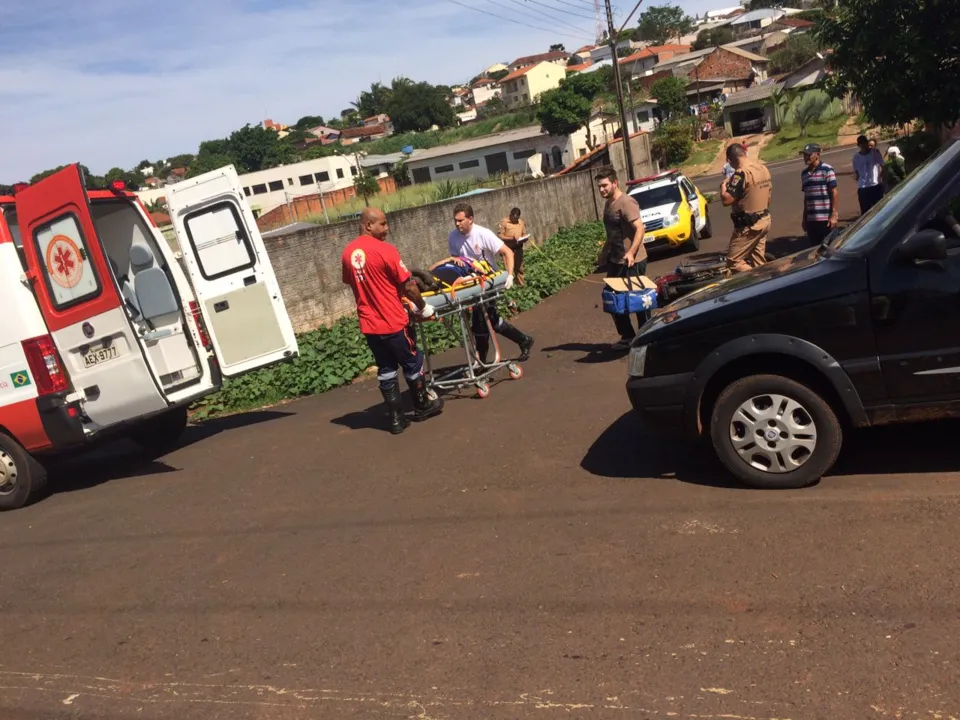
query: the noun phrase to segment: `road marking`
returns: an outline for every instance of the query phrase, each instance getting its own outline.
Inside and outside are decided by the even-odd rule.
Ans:
[[[67,705],[72,705],[74,700],[80,696],[78,693],[75,693],[70,695],[62,701],[62,704]]]

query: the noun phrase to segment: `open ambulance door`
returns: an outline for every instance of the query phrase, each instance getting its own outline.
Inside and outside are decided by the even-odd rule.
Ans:
[[[167,205],[197,300],[223,374],[231,377],[298,355],[298,345],[275,275],[253,215],[246,202],[238,176],[232,165],[166,187]]]
[[[147,362],[136,333],[126,313],[92,217],[81,171],[75,164],[19,191],[15,197],[17,216],[28,269],[27,273],[50,336],[30,340],[35,353],[30,369],[38,389],[48,387],[67,392],[67,377],[81,400],[84,412],[95,424],[106,427],[166,409],[168,405]]]

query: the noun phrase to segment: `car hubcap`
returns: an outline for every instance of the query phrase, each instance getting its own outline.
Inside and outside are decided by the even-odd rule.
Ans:
[[[797,469],[809,460],[816,448],[817,428],[811,415],[800,403],[786,396],[768,394],[754,397],[741,404],[735,413],[730,426],[730,437],[734,448],[746,463],[759,470],[772,473],[786,473]]]
[[[0,495],[8,495],[16,490],[18,474],[16,465],[12,457],[4,450],[0,449]]]

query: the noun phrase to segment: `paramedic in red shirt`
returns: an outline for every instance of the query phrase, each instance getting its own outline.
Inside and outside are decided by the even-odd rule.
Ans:
[[[360,235],[346,247],[341,257],[343,282],[351,287],[356,300],[359,324],[377,364],[380,388],[389,412],[391,434],[400,434],[410,424],[403,412],[398,375],[401,367],[413,398],[415,421],[422,421],[439,414],[443,407],[443,399],[429,400],[422,370],[423,357],[416,345],[415,332],[401,298],[405,296],[418,308],[417,315],[425,320],[434,314],[433,308],[425,303],[411,274],[404,264],[396,247],[385,242],[389,229],[385,214],[376,208],[366,208],[360,216]]]

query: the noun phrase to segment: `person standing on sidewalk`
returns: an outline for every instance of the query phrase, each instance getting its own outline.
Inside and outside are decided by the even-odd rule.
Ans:
[[[802,227],[806,232],[811,246],[818,246],[838,224],[838,184],[835,171],[833,167],[821,161],[821,146],[812,142],[804,147],[803,156],[807,167],[801,172],[801,185],[804,196]]]
[[[726,156],[736,173],[730,178],[723,181],[720,188],[721,199],[724,206],[733,206],[731,217],[734,227],[727,254],[727,266],[734,272],[742,272],[765,264],[765,245],[771,224],[769,205],[772,187],[770,172],[761,162],[750,159],[742,145],[735,144],[727,147]]]
[[[413,278],[403,262],[396,247],[385,242],[389,229],[385,213],[373,207],[362,210],[360,221],[360,235],[347,246],[341,257],[343,283],[351,287],[356,301],[359,324],[377,364],[380,389],[390,417],[390,433],[399,435],[410,424],[403,412],[398,375],[401,367],[413,398],[415,421],[422,421],[441,413],[444,404],[442,399],[429,400],[423,373],[423,356],[416,346],[415,332],[401,298],[406,297],[416,306],[418,315],[425,320],[434,314],[433,308],[425,303]]]
[[[525,224],[521,217],[521,210],[515,206],[510,212],[509,216],[500,221],[497,227],[497,235],[514,254],[514,266],[516,282],[519,286],[524,286],[524,271],[523,262],[525,241],[521,241],[527,234]]]
[[[452,257],[433,266],[449,261],[463,266],[460,256],[485,261],[493,268],[497,268],[497,255],[502,258],[508,277],[504,287],[507,291],[513,286],[515,269],[513,252],[489,229],[475,223],[473,209],[468,203],[459,203],[454,208],[455,229],[448,235],[448,247]],[[475,309],[472,314],[472,330],[481,362],[486,365],[490,341],[489,329],[484,318],[483,311],[488,316],[494,331],[517,344],[520,350],[519,361],[528,361],[535,340],[502,319],[495,304],[491,302]]]
[[[858,186],[858,196],[861,214],[866,214],[883,196],[883,187],[881,183],[883,167],[883,160],[878,149],[870,147],[870,142],[866,136],[862,135],[857,138],[858,152],[853,155],[853,167]]]
[[[640,217],[640,209],[636,199],[621,191],[616,172],[611,169],[599,172],[595,177],[600,194],[605,200],[603,219],[607,242],[608,259],[606,277],[611,278],[638,278],[646,273],[647,253],[643,245],[644,225]],[[613,315],[614,324],[621,338],[611,346],[611,350],[618,351],[628,350],[636,334],[631,318],[626,315]],[[637,313],[638,329],[645,321],[644,315]]]

